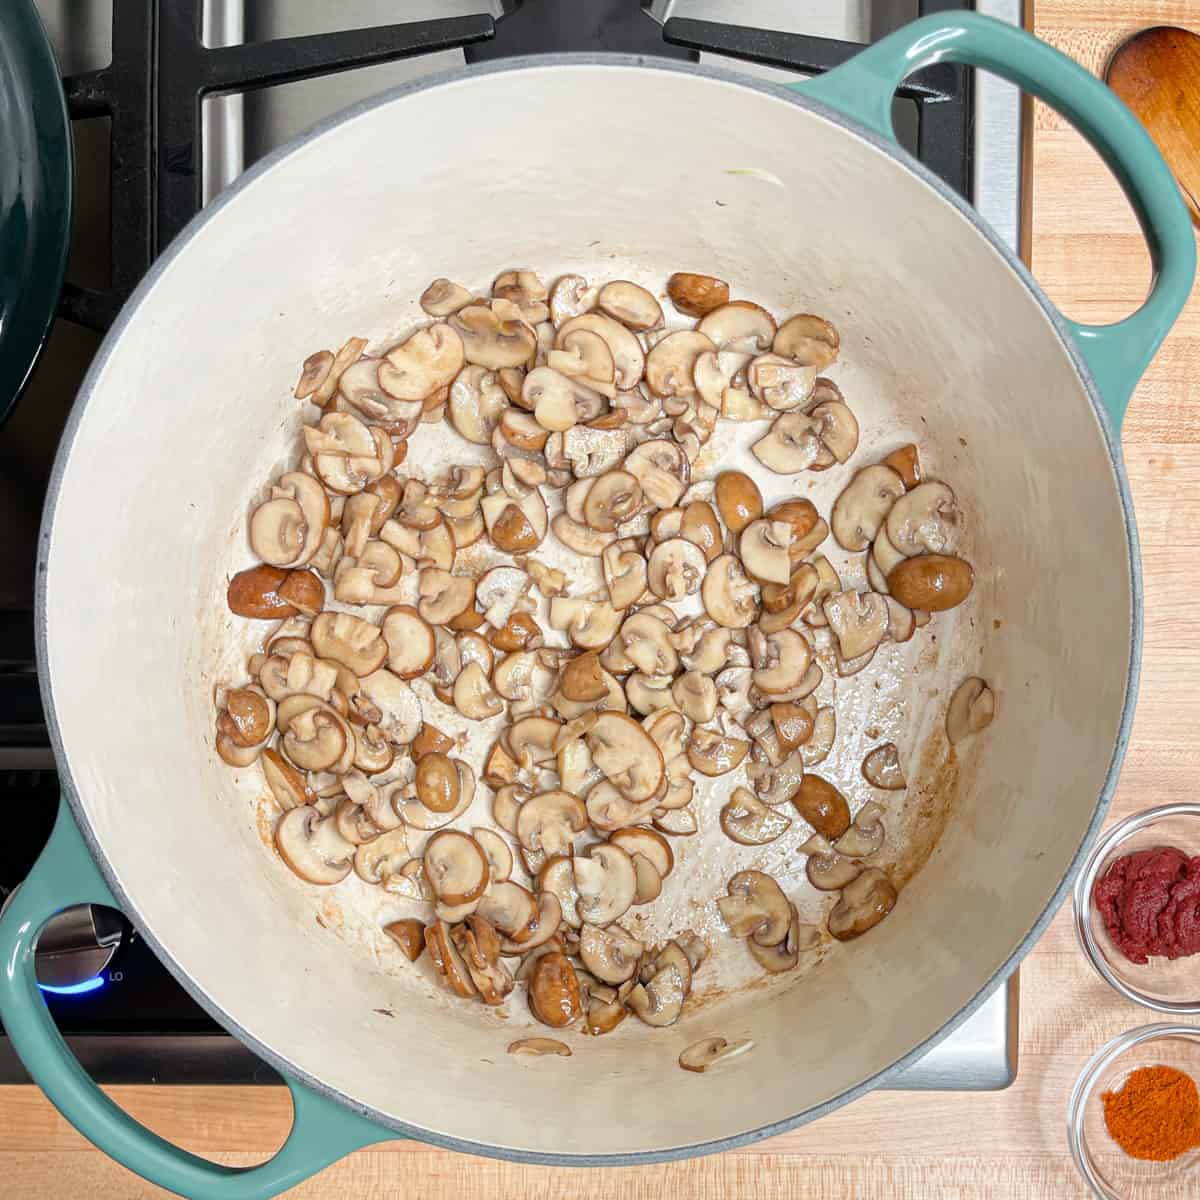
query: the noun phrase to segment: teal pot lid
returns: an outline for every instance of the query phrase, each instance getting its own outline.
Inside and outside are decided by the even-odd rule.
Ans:
[[[59,69],[45,31],[32,0],[4,0],[0,5],[0,425],[10,414],[31,373],[53,320],[62,285],[70,237],[72,172],[70,127]]]

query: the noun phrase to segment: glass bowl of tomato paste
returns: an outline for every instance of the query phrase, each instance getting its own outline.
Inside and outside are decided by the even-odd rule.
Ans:
[[[1200,1028],[1166,1023],[1137,1027],[1116,1037],[1089,1059],[1072,1090],[1068,1106],[1067,1135],[1075,1165],[1096,1196],[1106,1200],[1156,1200],[1160,1197],[1193,1197],[1200,1194],[1200,1096],[1195,1083],[1200,1080]]]
[[[1105,832],[1093,850],[1074,884],[1074,925],[1083,950],[1100,976],[1127,999],[1159,1012],[1178,1016],[1200,1014],[1200,804],[1175,803],[1146,810],[1123,820]]]

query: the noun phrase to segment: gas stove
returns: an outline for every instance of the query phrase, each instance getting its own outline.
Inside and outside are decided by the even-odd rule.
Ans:
[[[156,256],[194,213],[253,162],[315,121],[371,94],[462,63],[546,51],[612,51],[698,60],[781,81],[831,68],[868,43],[924,13],[971,7],[962,0],[425,0],[254,0],[36,0],[59,58],[73,123],[76,195],[72,250],[58,320],[28,389],[0,437],[0,734],[0,804],[10,816],[8,836],[0,842],[0,901],[22,880],[49,835],[59,790],[35,678],[32,604],[37,530],[55,449],[78,385],[115,313]],[[101,1083],[276,1083],[279,1077],[198,1009],[118,912],[83,906],[60,913],[39,940],[38,972],[48,1006],[82,1065]],[[1021,99],[1014,88],[990,76],[943,66],[935,76],[915,76],[896,98],[894,117],[902,142],[977,208],[1009,244],[1020,246]],[[970,1018],[891,1086],[908,1089],[986,1090],[1008,1086],[1016,1073],[1017,989],[1016,975]],[[976,0],[978,11],[1020,24],[1023,0]],[[25,1081],[23,1069],[0,1032],[0,1084]]]

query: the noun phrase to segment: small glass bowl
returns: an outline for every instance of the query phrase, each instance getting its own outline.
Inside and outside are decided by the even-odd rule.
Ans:
[[[1073,899],[1076,932],[1083,950],[1097,972],[1117,991],[1130,1000],[1157,1011],[1175,1016],[1200,1014],[1200,955],[1174,960],[1152,957],[1145,966],[1130,962],[1111,939],[1092,896],[1095,884],[1113,860],[1136,851],[1162,846],[1174,846],[1190,856],[1200,855],[1200,803],[1176,803],[1146,810],[1115,825],[1097,843],[1076,880]]]
[[[1120,1089],[1131,1072],[1141,1067],[1161,1065],[1182,1070],[1200,1083],[1200,1029],[1164,1023],[1139,1027],[1116,1037],[1089,1060],[1073,1088],[1068,1107],[1068,1139],[1075,1165],[1101,1200],[1151,1200],[1164,1194],[1195,1195],[1200,1193],[1200,1148],[1193,1149],[1166,1163],[1130,1158],[1110,1136],[1104,1119],[1103,1093]]]

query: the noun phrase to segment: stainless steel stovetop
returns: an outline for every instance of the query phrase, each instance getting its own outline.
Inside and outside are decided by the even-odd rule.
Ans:
[[[158,966],[131,930],[108,914],[68,916],[45,947],[41,978],[68,991],[47,994],[52,1009],[80,1058],[101,1081],[239,1082],[268,1081],[275,1075],[207,1021]],[[14,566],[0,577],[0,635],[29,608],[38,518],[53,453],[73,396],[99,341],[98,335],[60,319],[37,372],[14,417],[0,435],[0,561]],[[261,156],[322,117],[399,83],[463,63],[463,50],[451,50],[204,102],[202,193],[206,202]],[[214,46],[485,12],[499,19],[512,4],[496,0],[345,0],[333,6],[318,0],[207,0],[203,41]],[[877,39],[918,15],[918,0],[653,0],[647,6],[656,20],[681,17],[864,43]],[[1016,1077],[1018,993],[1016,974],[966,1022],[892,1085],[904,1089],[984,1090],[1005,1087]],[[1020,230],[1021,101],[1014,87],[978,72],[974,86],[969,177],[974,204],[1003,238],[1018,247]],[[108,280],[110,200],[107,121],[75,121],[77,210],[68,279],[83,285],[104,286]],[[139,0],[37,0],[66,74],[104,67],[111,57],[111,6]],[[20,788],[25,778],[49,813],[54,800],[53,756],[37,738],[26,744],[10,735],[0,737],[0,782]],[[794,80],[794,73],[703,53],[700,59],[759,76]],[[1022,0],[976,0],[976,10],[1016,23],[1022,20]],[[915,150],[916,108],[897,102],[896,123],[902,139]],[[21,1067],[0,1035],[0,1084],[23,1079]],[[20,878],[4,878],[5,848],[0,846],[0,896]],[[962,7],[953,0],[936,0],[937,8]],[[0,645],[0,684],[7,663]]]

